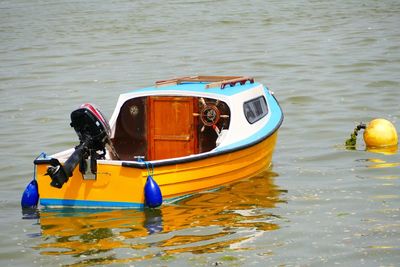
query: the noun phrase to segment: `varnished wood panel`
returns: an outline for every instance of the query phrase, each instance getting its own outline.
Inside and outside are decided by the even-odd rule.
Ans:
[[[185,156],[197,153],[197,126],[193,113],[195,109],[194,98],[190,97],[149,97],[149,106],[148,115],[149,119],[148,140],[149,150],[148,152],[150,160],[154,160]]]

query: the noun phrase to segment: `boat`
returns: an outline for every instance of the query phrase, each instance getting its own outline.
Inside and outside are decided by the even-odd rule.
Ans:
[[[43,154],[34,160],[34,183],[37,187],[37,197],[41,206],[48,207],[131,208],[157,207],[165,203],[176,201],[201,191],[216,190],[234,181],[251,177],[270,167],[279,129],[283,120],[283,113],[273,93],[265,86],[246,76],[189,76],[157,81],[153,86],[133,90],[120,95],[111,118],[108,122],[98,108],[91,104],[84,104],[71,113],[71,124],[78,136],[80,142],[77,146],[50,156]],[[23,199],[32,194],[24,191]]]

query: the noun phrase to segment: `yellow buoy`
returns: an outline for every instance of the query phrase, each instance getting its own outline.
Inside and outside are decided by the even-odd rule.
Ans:
[[[367,125],[363,135],[367,148],[377,148],[397,146],[398,142],[398,138],[397,134],[396,129],[393,124],[389,121],[385,119],[374,119]]]

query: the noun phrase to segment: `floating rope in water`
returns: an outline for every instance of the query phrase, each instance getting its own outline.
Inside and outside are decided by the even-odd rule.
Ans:
[[[357,125],[350,137],[350,138],[346,140],[345,144],[346,148],[350,149],[354,149],[356,145],[357,138],[358,132],[362,129],[366,129],[366,124],[365,124],[361,122],[359,125]]]

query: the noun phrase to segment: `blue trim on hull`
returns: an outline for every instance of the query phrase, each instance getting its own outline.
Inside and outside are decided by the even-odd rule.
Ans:
[[[64,199],[50,199],[46,198],[44,199],[40,199],[40,204],[46,207],[75,207],[108,208],[144,208],[144,204],[141,203],[125,202],[99,201],[78,200]]]

